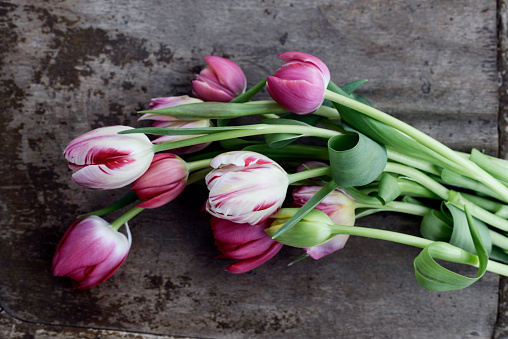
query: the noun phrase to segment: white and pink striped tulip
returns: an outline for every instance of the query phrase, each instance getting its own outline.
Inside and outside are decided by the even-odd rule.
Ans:
[[[240,67],[231,60],[216,56],[208,56],[203,59],[209,65],[203,69],[193,82],[193,95],[205,101],[216,102],[228,102],[244,92],[247,85],[247,81],[245,75]]]
[[[52,262],[52,271],[54,276],[66,276],[72,279],[74,289],[87,289],[102,283],[113,275],[125,260],[130,249],[132,238],[129,230],[127,226],[127,237],[123,234],[113,229],[110,224],[103,219],[97,216],[90,216],[76,220],[66,232],[60,242],[54,255]]]
[[[185,188],[189,172],[186,162],[175,154],[167,153],[160,153],[155,155],[150,166],[146,172],[132,184],[131,188],[136,194],[140,198],[145,201],[136,206],[143,208],[156,208],[168,203],[177,197]]]
[[[355,202],[339,190],[335,190],[330,194],[320,203],[315,207],[318,209],[326,213],[335,224],[347,226],[353,226],[355,222]],[[308,255],[314,259],[319,259],[338,250],[342,249],[345,245],[350,235],[341,234],[334,237],[323,244],[305,249]],[[293,206],[298,207],[302,206],[322,188],[321,186],[297,186],[292,193],[294,200]]]
[[[271,97],[287,110],[293,113],[303,115],[315,112],[321,105],[324,98],[324,94],[330,80],[330,73],[328,67],[319,59],[309,54],[298,52],[287,52],[277,55],[284,62],[280,69],[276,71],[272,76],[267,76],[267,90]]]
[[[231,151],[217,156],[209,163],[213,169],[205,178],[207,186],[210,192],[206,204],[206,209],[211,215],[238,223],[257,224],[265,221],[274,213],[278,211],[284,201],[289,181],[288,176],[282,167],[268,157],[254,152],[244,151]]]
[[[69,143],[64,152],[64,156],[68,162],[69,168],[73,170],[72,180],[78,184],[87,188],[100,189],[114,189],[122,187],[131,183],[138,178],[148,169],[154,155],[152,143],[145,134],[116,134],[121,131],[133,128],[125,126],[110,126],[96,129],[86,133],[76,138]]]

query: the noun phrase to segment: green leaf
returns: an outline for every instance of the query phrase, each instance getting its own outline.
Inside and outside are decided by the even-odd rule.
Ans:
[[[253,86],[245,92],[241,94],[232,100],[231,103],[242,103],[250,101],[252,97],[265,87],[266,83],[266,78],[265,78]]]
[[[338,135],[329,139],[328,144],[330,163],[332,170],[332,176],[335,182],[341,187],[362,186],[370,183],[376,179],[383,171],[387,162],[387,156],[386,149],[381,145],[377,143],[360,133],[350,133],[352,134]]]
[[[278,114],[287,113],[287,110],[274,101],[261,101],[260,102],[238,103],[209,102],[186,104],[155,110],[141,111],[137,113],[161,114],[174,116],[183,119],[195,120],[200,119],[229,119],[244,116],[264,114]]]
[[[414,261],[415,276],[420,285],[427,289],[435,291],[446,291],[462,289],[471,285],[483,276],[486,271],[488,260],[488,254],[476,225],[476,221],[471,215],[466,206],[465,213],[468,226],[474,246],[474,250],[477,254],[478,258],[478,271],[475,278],[466,277],[451,271],[438,264],[434,259],[434,257],[448,260],[452,250],[451,245],[441,242],[434,242],[424,248]]]
[[[380,199],[386,204],[396,199],[401,193],[401,188],[398,183],[397,179],[392,176],[391,174],[387,173],[383,173],[379,182],[379,186],[377,194]]]
[[[489,156],[481,152],[476,149],[472,149],[470,157],[470,160],[476,163],[480,167],[497,179],[503,181],[503,184],[507,185],[508,179],[508,162],[505,160]]]
[[[329,158],[327,148],[318,146],[306,145],[298,144],[300,145],[287,145],[283,147],[275,149],[265,144],[260,145],[254,145],[243,148],[243,150],[260,153],[278,161],[299,161],[318,160],[327,161]]]
[[[447,219],[442,213],[436,210],[432,210],[425,215],[422,219],[420,226],[420,232],[424,238],[435,241],[449,242],[453,231],[453,227],[448,224]]]
[[[291,113],[282,116],[283,119],[289,119],[299,121],[312,126],[316,126],[318,123],[322,118],[321,116],[311,114],[307,115],[299,115]]]
[[[453,218],[453,231],[449,243],[465,250],[475,255],[475,248],[474,239],[470,231],[470,225],[469,227],[470,220],[468,220],[466,212],[460,209],[451,203],[444,203],[449,210]],[[489,253],[493,245],[490,238],[490,233],[487,225],[478,219],[474,219],[476,227],[475,228],[481,238],[484,245]]]
[[[424,160],[430,161],[437,164],[442,167],[447,167],[451,168],[456,165],[448,159],[416,141],[412,138],[396,129],[368,116],[350,108],[336,103],[333,104],[339,113],[343,121],[362,133],[376,141],[401,153]],[[345,92],[338,86],[334,83],[330,82],[328,88],[329,90],[353,99],[352,96]],[[360,97],[356,97],[357,101]]]
[[[498,199],[503,199],[497,193],[493,191],[481,182],[475,180],[462,175],[456,173],[448,169],[442,169],[441,174],[441,179],[447,184],[452,185],[458,187],[470,189]]]
[[[246,125],[244,126],[236,126],[214,127],[190,128],[180,128],[176,129],[162,128],[149,127],[132,129],[122,131],[117,134],[129,134],[140,133],[158,135],[191,135],[210,134],[223,132],[227,131],[248,130],[255,130],[260,129],[254,125]]]
[[[326,185],[322,188],[301,207],[298,210],[271,238],[275,239],[280,235],[286,232],[294,226],[332,192],[339,186],[332,180]]]
[[[342,86],[341,89],[346,93],[349,95],[353,93],[355,91],[361,86],[369,80],[365,79],[362,79],[360,80],[354,81]]]
[[[264,136],[267,144],[272,148],[279,148],[287,145],[298,139],[303,136],[302,134],[282,133],[276,133],[274,134],[267,134]],[[281,118],[276,118],[272,119],[266,119],[262,122],[266,124],[279,125],[289,125],[310,126],[303,122],[297,120]]]

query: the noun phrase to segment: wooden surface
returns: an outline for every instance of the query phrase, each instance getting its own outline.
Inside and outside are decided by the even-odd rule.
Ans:
[[[343,251],[317,261],[307,260],[289,268],[285,265],[301,254],[301,250],[284,248],[272,261],[243,276],[224,273],[228,260],[217,259],[207,215],[198,213],[207,194],[203,187],[193,187],[168,206],[141,214],[132,221],[133,245],[124,266],[104,284],[85,291],[72,291],[69,280],[51,277],[50,264],[57,243],[77,214],[100,208],[119,198],[125,191],[86,191],[73,184],[61,151],[72,138],[91,129],[114,124],[137,126],[137,109],[146,108],[151,97],[190,94],[192,76],[204,66],[204,55],[228,56],[245,70],[250,86],[280,67],[275,54],[292,49],[315,54],[329,65],[334,81],[341,84],[362,78],[370,79],[361,92],[380,108],[412,124],[456,149],[467,150],[474,147],[506,157],[506,85],[502,80],[499,96],[497,80],[506,78],[505,34],[498,34],[497,15],[502,21],[506,14],[505,2],[478,0],[443,1],[347,0],[331,1],[140,1],[30,1],[0,2],[0,115],[0,242],[0,338],[142,337],[257,338],[422,338],[486,338],[508,334],[506,282],[489,273],[470,288],[456,292],[436,293],[419,288],[412,271],[412,261],[419,250],[379,241],[352,238]],[[394,215],[382,215],[359,220],[357,224],[418,234],[418,219]],[[463,274],[473,274],[469,269],[458,268]]]

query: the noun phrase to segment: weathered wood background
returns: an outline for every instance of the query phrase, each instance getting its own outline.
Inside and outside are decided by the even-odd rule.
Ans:
[[[0,134],[0,337],[156,338],[161,337],[240,338],[422,338],[502,338],[508,333],[507,282],[490,273],[469,289],[437,294],[418,287],[411,263],[419,250],[383,242],[352,237],[343,251],[318,261],[307,260],[289,268],[285,265],[301,254],[300,250],[285,248],[273,260],[248,274],[234,275],[223,272],[228,262],[217,258],[206,215],[198,213],[207,194],[203,187],[193,187],[168,206],[142,214],[132,221],[134,242],[127,260],[118,272],[104,284],[85,291],[72,291],[69,280],[51,277],[50,264],[57,243],[77,214],[104,207],[125,192],[86,191],[73,184],[61,151],[71,139],[91,129],[114,124],[137,126],[137,110],[146,108],[151,97],[190,94],[192,76],[204,67],[203,56],[216,55],[231,58],[243,68],[251,86],[280,67],[275,54],[293,49],[318,55],[330,68],[334,82],[341,84],[362,78],[370,79],[361,92],[380,108],[408,122],[454,148],[464,151],[474,147],[506,157],[508,104],[506,77],[506,1],[326,0],[123,1],[77,0],[0,2]],[[358,224],[418,234],[418,219],[403,216],[385,215],[359,220]],[[465,275],[473,272],[459,267]]]

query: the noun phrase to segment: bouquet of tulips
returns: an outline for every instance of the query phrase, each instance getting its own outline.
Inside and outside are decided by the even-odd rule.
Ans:
[[[175,199],[187,186],[204,180],[209,191],[204,210],[211,215],[211,227],[220,256],[238,260],[226,269],[232,273],[243,273],[254,269],[276,255],[284,244],[304,249],[302,256],[293,262],[309,257],[317,260],[344,247],[350,234],[406,244],[423,249],[414,261],[416,280],[425,288],[437,291],[461,289],[477,281],[488,270],[508,277],[508,181],[508,162],[485,154],[475,149],[469,154],[454,151],[414,128],[376,109],[363,97],[354,93],[366,80],[356,81],[340,86],[333,83],[327,66],[315,56],[299,52],[286,52],[277,56],[283,61],[282,67],[248,90],[244,73],[234,61],[214,56],[205,57],[207,65],[193,82],[193,95],[153,99],[139,120],[153,120],[151,127],[135,128],[124,126],[102,127],[79,136],[70,142],[64,152],[75,183],[90,189],[116,189],[131,184],[131,189],[126,196],[106,208],[80,216],[66,232],[55,253],[52,265],[54,275],[71,277],[75,288],[89,288],[105,281],[119,268],[127,256],[131,243],[128,221],[143,210],[161,207]],[[354,226],[357,219],[383,210],[421,216],[420,237],[379,229]],[[467,277],[443,268],[435,259],[470,265],[478,268],[476,277]],[[110,224],[101,216],[124,207],[126,212]],[[244,125],[233,119],[247,116],[259,116],[259,123]],[[265,86],[273,100],[251,100]],[[292,187],[292,201],[286,201],[288,186]],[[302,137],[313,138],[313,143],[299,141]],[[124,233],[118,231],[125,224]]]

